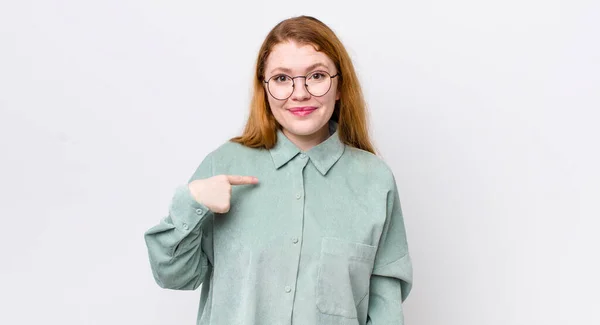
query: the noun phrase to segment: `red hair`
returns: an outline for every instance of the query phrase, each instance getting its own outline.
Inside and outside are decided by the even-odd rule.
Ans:
[[[274,46],[285,41],[294,41],[300,44],[310,44],[317,50],[327,55],[334,63],[341,76],[338,83],[340,98],[336,103],[332,117],[338,124],[338,131],[341,141],[350,146],[376,154],[369,137],[367,121],[366,106],[358,79],[350,58],[344,46],[332,30],[326,25],[317,19],[309,16],[300,16],[285,20],[279,23],[269,32],[260,49],[256,62],[253,90],[253,94],[250,105],[250,114],[242,135],[230,140],[249,147],[271,149],[277,142],[277,129],[281,127],[272,114],[268,102],[267,93],[263,84],[266,61]]]

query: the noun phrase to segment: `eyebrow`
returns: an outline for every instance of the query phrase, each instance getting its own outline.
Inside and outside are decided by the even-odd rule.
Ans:
[[[322,62],[318,62],[306,68],[305,71],[308,72],[318,67],[322,67],[326,69],[328,69],[328,67],[323,63]],[[270,74],[273,74],[275,71],[279,70],[286,73],[291,73],[291,69],[280,67],[278,67],[271,70]]]

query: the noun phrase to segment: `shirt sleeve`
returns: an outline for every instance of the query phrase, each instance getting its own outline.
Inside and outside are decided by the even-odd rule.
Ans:
[[[402,304],[408,296],[412,287],[412,264],[408,249],[406,233],[398,190],[394,179],[393,187],[387,194],[387,209],[386,218],[380,239],[371,278],[367,319],[367,325],[373,325],[404,324],[404,316]]]
[[[213,176],[212,159],[210,153],[201,163],[186,185],[182,185],[176,188],[175,192],[170,205],[168,214],[156,225],[145,232],[144,236],[149,258],[152,273],[157,284],[163,288],[181,290],[196,290],[204,280],[212,266],[210,262],[209,256],[212,239],[212,221],[213,213],[204,205],[196,201],[189,190],[188,184],[193,180],[207,178]]]

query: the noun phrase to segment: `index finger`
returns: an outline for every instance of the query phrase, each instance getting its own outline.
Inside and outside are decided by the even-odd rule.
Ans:
[[[228,182],[232,185],[241,185],[254,184],[258,183],[258,179],[255,177],[249,176],[231,175],[227,175]]]

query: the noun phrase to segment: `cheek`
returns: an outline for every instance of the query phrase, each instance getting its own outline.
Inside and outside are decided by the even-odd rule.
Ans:
[[[284,104],[287,101],[278,101],[271,98],[268,99],[270,110],[272,113],[272,114],[277,116],[281,115],[283,110]]]
[[[265,88],[263,88],[265,93],[264,94],[265,98],[266,97],[269,108],[272,112],[278,109],[281,105],[279,102],[279,101],[274,100],[268,93],[267,89]]]
[[[316,98],[319,103],[323,106],[325,106],[329,109],[333,110],[333,109],[335,105],[337,95],[336,92],[329,92],[329,93],[322,97],[318,98]]]

